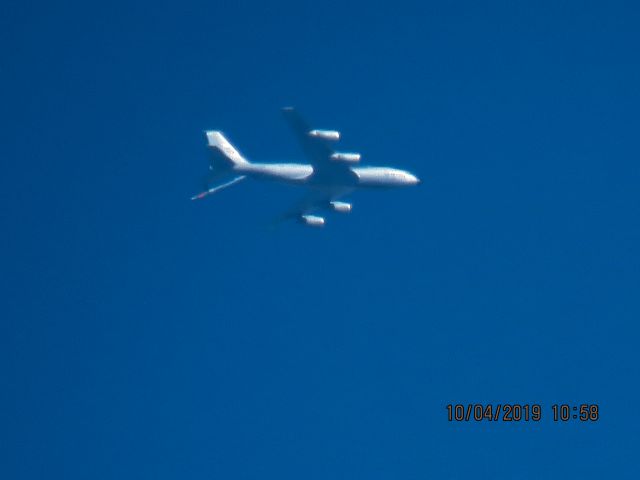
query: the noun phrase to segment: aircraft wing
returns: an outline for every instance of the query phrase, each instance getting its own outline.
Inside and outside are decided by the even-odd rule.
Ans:
[[[285,107],[283,113],[285,118],[299,142],[305,154],[311,162],[316,180],[327,180],[332,184],[342,177],[349,178],[354,175],[347,164],[359,161],[360,155],[336,152],[332,145],[339,140],[340,133],[336,131],[313,129],[293,107]]]
[[[339,187],[311,187],[306,195],[297,202],[288,210],[274,220],[273,224],[292,219],[300,219],[304,216],[319,210],[331,209],[331,203],[341,197],[349,193],[354,189],[346,187]]]
[[[315,137],[308,135],[312,130],[310,126],[294,108],[290,107],[283,108],[284,117],[298,140],[304,152],[309,158],[313,164],[322,164],[328,161],[333,150],[328,139],[320,137]]]

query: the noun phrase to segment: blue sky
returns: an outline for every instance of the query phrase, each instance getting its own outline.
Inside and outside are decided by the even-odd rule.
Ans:
[[[54,3],[37,2],[6,5],[0,18],[2,62],[0,136],[2,140],[2,320],[0,324],[0,477],[5,478],[510,478],[638,478],[638,342],[640,250],[638,145],[640,10],[633,2],[268,2],[162,2]],[[301,153],[278,112],[285,105],[295,105],[318,127],[342,130],[344,148],[361,152],[365,163],[394,165],[417,173],[424,181],[418,189],[353,195],[353,214],[330,217],[324,231],[288,225],[271,232],[263,224],[301,194],[292,188],[245,182],[199,203],[189,202],[208,166],[203,129],[220,128],[250,160],[300,160]],[[446,403],[541,403],[544,417],[540,423],[449,423]],[[553,403],[598,403],[602,417],[596,424],[553,423],[550,410]]]

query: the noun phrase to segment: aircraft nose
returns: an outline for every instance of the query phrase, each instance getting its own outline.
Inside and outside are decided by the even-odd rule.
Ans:
[[[416,176],[412,174],[407,174],[407,179],[409,184],[412,185],[418,185],[422,183],[422,181]]]

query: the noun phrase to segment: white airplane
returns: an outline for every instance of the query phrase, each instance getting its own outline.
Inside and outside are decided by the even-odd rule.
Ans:
[[[351,211],[352,205],[337,199],[359,188],[381,188],[400,187],[417,185],[421,182],[415,175],[403,170],[387,167],[367,167],[353,166],[360,162],[361,154],[335,151],[332,145],[340,139],[339,131],[312,129],[293,108],[287,107],[282,110],[286,120],[292,128],[311,164],[281,163],[254,163],[247,160],[230,144],[220,131],[207,131],[206,135],[212,154],[210,162],[210,173],[206,180],[206,190],[192,197],[192,200],[201,199],[248,178],[267,179],[308,187],[308,195],[280,219],[295,219],[306,225],[317,227],[325,226],[325,218],[311,213],[325,209],[346,214]],[[227,181],[213,186],[212,184],[226,178]]]

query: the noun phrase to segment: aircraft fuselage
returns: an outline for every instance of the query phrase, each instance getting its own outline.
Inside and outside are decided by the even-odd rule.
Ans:
[[[347,167],[346,170],[350,175],[344,175],[339,178],[324,178],[320,176],[314,176],[314,169],[311,165],[288,163],[249,163],[235,166],[234,170],[239,174],[257,178],[279,181],[294,184],[326,183],[341,184],[347,186],[365,188],[386,188],[418,185],[421,181],[414,175],[404,170],[387,167]]]

